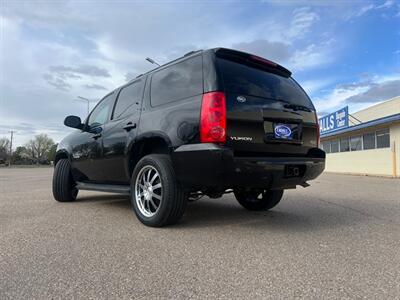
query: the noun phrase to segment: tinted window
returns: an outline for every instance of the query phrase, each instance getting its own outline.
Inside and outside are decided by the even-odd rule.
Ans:
[[[363,135],[363,148],[364,150],[373,149],[375,148],[375,133],[368,133]]]
[[[226,91],[240,94],[273,99],[279,99],[287,101],[292,104],[305,106],[313,110],[314,108],[310,100],[306,94],[301,88],[292,78],[288,78],[271,73],[242,64],[224,59],[219,58],[218,63],[221,70],[225,88]]]
[[[203,93],[202,62],[202,56],[197,56],[173,65],[157,72],[153,74],[151,85],[151,105],[156,106],[175,101],[201,94]]]
[[[351,137],[350,141],[351,147],[351,151],[355,151],[362,150],[362,141],[361,136],[354,136],[356,137]]]
[[[339,140],[332,140],[331,143],[331,152],[334,153],[339,152]]]
[[[377,148],[383,148],[390,147],[390,136],[389,129],[386,129],[382,130],[376,131],[376,136]]]
[[[114,96],[113,98],[113,94],[109,94],[111,95],[106,96],[94,109],[90,115],[88,122],[88,125],[92,127],[101,125],[105,124],[108,120],[109,115],[112,107]]]
[[[328,141],[324,141],[326,142],[322,142],[322,148],[326,153],[330,153],[330,142]]]
[[[350,150],[349,141],[349,139],[347,138],[343,138],[341,139],[340,140],[340,151],[342,152],[346,152]]]
[[[140,106],[142,100],[143,92],[144,80],[139,80],[125,87],[120,91],[115,107],[113,115],[113,119],[117,119],[126,115],[130,113],[134,113],[136,109]]]

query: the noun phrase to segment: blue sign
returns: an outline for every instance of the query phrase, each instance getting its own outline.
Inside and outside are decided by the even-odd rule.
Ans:
[[[348,108],[347,106],[335,112],[320,118],[319,120],[320,132],[321,134],[330,132],[339,129],[349,127]]]

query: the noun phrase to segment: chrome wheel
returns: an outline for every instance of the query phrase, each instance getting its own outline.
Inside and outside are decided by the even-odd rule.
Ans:
[[[137,206],[142,214],[147,217],[151,217],[155,215],[160,207],[162,199],[162,185],[160,176],[158,172],[153,166],[147,165],[142,168],[139,172],[136,178],[135,187],[135,198]]]

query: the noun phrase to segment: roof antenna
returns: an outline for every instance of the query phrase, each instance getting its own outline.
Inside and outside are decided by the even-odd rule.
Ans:
[[[148,57],[147,56],[146,61],[147,61],[153,64],[157,64],[155,65],[160,66],[160,64],[159,64],[155,61],[152,59]]]

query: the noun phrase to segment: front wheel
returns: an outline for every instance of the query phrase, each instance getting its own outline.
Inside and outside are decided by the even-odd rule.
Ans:
[[[68,159],[60,159],[57,163],[54,170],[53,176],[52,187],[53,195],[56,200],[60,202],[70,202],[75,201],[78,193],[75,182],[72,177],[70,163]]]
[[[276,206],[280,201],[283,195],[283,190],[253,190],[235,189],[234,192],[235,197],[240,204],[245,208],[253,211],[268,210]]]
[[[187,200],[187,195],[177,181],[169,155],[159,154],[153,154],[144,157],[139,161],[134,170],[131,181],[131,201],[135,214],[142,223],[148,226],[155,227],[160,227],[178,222],[184,213],[186,208]]]

